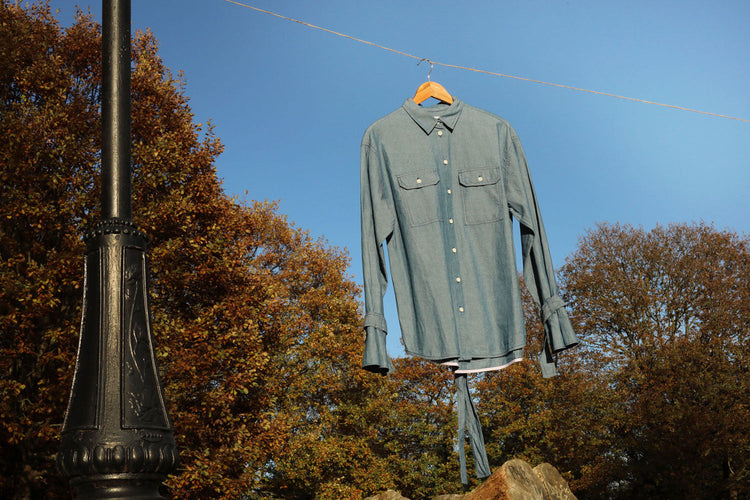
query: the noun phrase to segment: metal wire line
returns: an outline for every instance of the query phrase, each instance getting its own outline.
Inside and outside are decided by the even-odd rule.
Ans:
[[[385,46],[326,28],[256,7],[234,0],[223,0],[229,3],[299,24],[311,28],[322,31],[368,45],[421,61],[427,61],[432,65],[436,65],[518,80],[599,95],[648,104],[717,117],[750,123],[750,119],[747,119],[668,104],[610,93],[529,78],[495,72],[464,66],[439,62]]]

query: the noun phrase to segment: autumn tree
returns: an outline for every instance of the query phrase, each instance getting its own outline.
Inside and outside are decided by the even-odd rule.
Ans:
[[[366,475],[385,461],[372,451],[367,432],[378,411],[367,412],[384,382],[360,371],[361,345],[358,288],[346,274],[347,254],[293,226],[270,202],[241,202],[224,194],[213,163],[223,148],[209,127],[194,123],[182,83],[160,60],[155,36],[141,31],[133,39],[132,112],[133,221],[149,235],[151,305],[158,362],[181,456],[180,468],[166,481],[169,498],[233,499],[275,494],[288,498],[347,498],[378,488],[383,480]],[[70,386],[79,327],[84,246],[79,234],[98,219],[100,88],[100,27],[81,12],[72,26],[62,29],[44,2],[25,7],[0,1],[0,235],[0,498],[70,498],[53,466]]]
[[[743,498],[749,491],[748,463],[750,440],[750,379],[748,371],[748,329],[750,321],[750,240],[704,223],[658,226],[651,231],[617,224],[601,224],[586,233],[561,270],[559,283],[582,345],[559,358],[560,377],[545,380],[531,359],[483,376],[477,381],[479,404],[491,466],[497,467],[509,458],[520,457],[535,465],[544,461],[554,464],[569,481],[579,499],[706,498]],[[541,333],[538,312],[527,296],[523,297],[530,355],[537,352]]]
[[[650,231],[625,225],[601,224],[586,234],[561,271],[561,283],[577,323],[577,332],[582,341],[579,356],[580,369],[598,382],[599,390],[613,401],[607,419],[616,424],[609,438],[608,466],[599,471],[610,475],[588,482],[601,485],[605,478],[610,491],[591,489],[584,492],[585,498],[736,498],[750,494],[750,432],[748,358],[748,335],[750,321],[750,239],[703,223],[660,225]]]
[[[27,10],[0,2],[0,138],[0,264],[0,496],[8,499],[37,498],[65,498],[53,467],[59,431],[70,385],[76,346],[76,325],[80,320],[82,246],[77,228],[91,222],[98,154],[98,67],[84,55],[97,51],[97,39],[90,23],[83,20],[63,36],[46,6],[34,5]]]

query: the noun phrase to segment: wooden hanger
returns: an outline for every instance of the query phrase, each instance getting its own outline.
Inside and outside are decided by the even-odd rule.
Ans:
[[[426,61],[430,63],[430,70],[427,76],[427,81],[419,86],[413,98],[416,104],[419,104],[431,97],[447,104],[453,104],[453,98],[442,85],[439,84],[430,80],[430,75],[434,66],[434,64],[428,59],[422,59],[416,64],[419,65],[422,61]]]
[[[431,97],[447,104],[453,104],[453,98],[441,84],[429,80],[419,86],[413,98],[415,103],[419,104]]]

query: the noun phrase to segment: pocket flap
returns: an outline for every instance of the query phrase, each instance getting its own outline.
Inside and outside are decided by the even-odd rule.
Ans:
[[[475,169],[459,172],[458,177],[461,184],[468,187],[488,185],[494,184],[498,182],[500,178],[500,167],[484,167],[486,168]]]
[[[433,170],[428,170],[426,171],[422,171],[403,174],[398,176],[398,182],[401,187],[405,189],[415,189],[437,184],[439,182],[439,178],[437,172]]]

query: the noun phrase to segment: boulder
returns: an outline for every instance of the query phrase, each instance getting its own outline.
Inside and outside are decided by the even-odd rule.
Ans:
[[[567,484],[554,467],[548,464],[543,464],[537,467],[538,471],[522,460],[514,459],[507,462],[497,470],[478,487],[465,496],[462,500],[576,500]]]
[[[475,489],[466,494],[444,494],[435,497],[431,500],[576,500],[566,481],[552,464],[544,463],[533,468],[525,461],[518,459],[513,459],[508,461]],[[363,500],[410,500],[394,490],[388,490]]]

